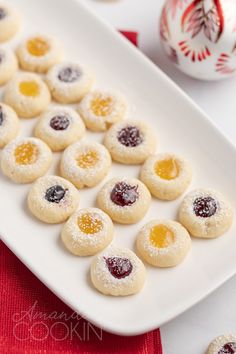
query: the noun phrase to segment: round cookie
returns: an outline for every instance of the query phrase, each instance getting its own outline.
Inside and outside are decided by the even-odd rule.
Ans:
[[[106,212],[113,220],[119,223],[124,224],[130,224],[135,223],[142,219],[146,213],[150,205],[151,199],[150,193],[146,187],[142,182],[137,179],[133,178],[127,178],[119,177],[109,180],[102,188],[98,194],[97,200],[99,208]]]
[[[20,65],[22,69],[28,71],[32,71],[40,73],[44,73],[48,71],[51,67],[60,61],[62,56],[62,49],[60,44],[54,39],[46,35],[37,34],[29,37],[20,44],[17,49],[16,53],[18,57]]]
[[[4,42],[12,38],[16,33],[19,29],[20,25],[20,18],[18,12],[12,7],[5,2],[0,1],[0,42]]]
[[[109,151],[113,159],[118,162],[126,164],[140,164],[144,162],[151,153],[154,153],[156,146],[156,139],[153,133],[151,128],[145,123],[140,121],[130,119],[114,124],[105,135],[104,144]]]
[[[33,73],[22,73],[17,74],[7,85],[4,94],[4,99],[5,103],[12,107],[20,117],[31,118],[38,115],[44,111],[47,107],[50,102],[50,93],[46,85],[41,78],[37,75]]]
[[[80,256],[87,256],[94,255],[101,251],[105,248],[112,242],[114,230],[113,224],[109,216],[99,209],[95,208],[84,208],[76,211],[70,218],[64,226],[62,230],[61,237],[64,244],[69,251],[75,255]]]
[[[76,187],[80,189],[86,187],[92,187],[96,185],[101,182],[103,178],[107,175],[111,165],[111,158],[109,153],[105,147],[99,143],[85,140],[86,141],[77,142],[67,148],[63,153],[60,166],[61,174],[63,177],[71,181]]]
[[[52,175],[48,175],[38,179],[32,186],[29,192],[27,202],[28,202],[28,206],[33,215],[40,220],[46,223],[61,223],[67,220],[70,215],[75,211],[78,206],[79,202],[79,194],[76,188],[68,181],[61,177],[56,176]]]
[[[203,238],[213,238],[218,237],[225,233],[230,227],[232,223],[233,219],[233,212],[230,203],[226,200],[222,194],[214,190],[210,189],[198,189],[191,192],[185,197],[180,206],[179,213],[179,220],[186,228],[192,236]]]
[[[127,110],[127,105],[123,97],[118,93],[101,90],[95,90],[95,91],[88,93],[79,104],[78,109],[84,121],[87,128],[93,131],[98,132],[107,130],[111,125],[124,118],[125,114]]]
[[[15,182],[20,183],[28,183],[32,182],[43,175],[47,172],[51,164],[52,160],[52,154],[50,149],[44,142],[39,139],[30,137],[24,138],[18,138],[9,143],[3,150],[1,156],[1,167],[3,174],[7,176]]]
[[[177,222],[169,220],[158,220],[158,219],[150,222],[143,227],[139,233],[136,241],[137,249],[142,258],[148,263],[156,267],[172,267],[178,265],[185,258],[191,247],[191,239],[186,229],[182,225]]]
[[[212,341],[208,347],[206,354],[232,354],[236,353],[236,335],[228,334],[230,335],[222,335],[217,337]]]
[[[137,293],[142,289],[145,282],[146,274],[146,270],[142,262],[131,250],[124,248],[120,248],[113,246],[109,246],[106,250],[94,258],[91,265],[91,279],[94,286],[97,290],[106,295],[121,296],[131,295]]]
[[[38,122],[35,128],[35,136],[41,139],[46,142],[53,151],[59,151],[63,150],[70,145],[83,137],[85,133],[85,127],[83,122],[78,113],[73,109],[69,107],[65,107],[54,107],[43,113]]]
[[[192,172],[191,168],[189,164],[186,160],[179,156],[175,154],[163,153],[158,154],[150,156],[145,162],[141,169],[140,178],[145,184],[149,189],[152,195],[162,200],[173,200],[177,198],[186,190],[190,183],[192,178]]]
[[[4,147],[6,145],[17,136],[18,132],[19,132],[20,126],[19,120],[16,114],[12,108],[2,103],[0,103],[0,148]]]
[[[93,77],[80,65],[76,63],[67,62],[63,62],[56,65],[50,69],[46,77],[46,81],[48,85],[52,95],[55,100],[61,103],[75,103],[80,101],[90,90],[92,86],[93,82]]]
[[[16,72],[18,68],[18,65],[16,57],[13,51],[9,49],[4,48],[0,48],[0,86],[5,84],[13,77]]]

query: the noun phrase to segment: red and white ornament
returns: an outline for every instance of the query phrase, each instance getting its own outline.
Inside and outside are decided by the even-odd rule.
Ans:
[[[160,25],[160,34],[164,49],[169,58],[178,66],[180,70],[193,77],[205,80],[214,80],[228,77],[236,73],[236,0],[166,0],[165,4],[162,11]]]

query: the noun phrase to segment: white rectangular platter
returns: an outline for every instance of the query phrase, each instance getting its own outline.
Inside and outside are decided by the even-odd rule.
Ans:
[[[190,189],[197,187],[211,187],[222,191],[231,201],[235,209],[236,203],[235,172],[236,151],[228,141],[183,92],[143,55],[110,27],[76,0],[8,0],[21,11],[23,19],[23,30],[9,45],[13,47],[27,34],[38,32],[46,33],[56,37],[64,44],[67,59],[81,62],[91,68],[96,76],[98,86],[114,88],[124,93],[129,101],[134,105],[133,116],[148,122],[156,132],[158,139],[158,151],[176,152],[184,155],[193,165],[194,177]],[[236,260],[235,223],[225,237],[214,240],[193,240],[192,251],[181,265],[173,269],[155,269],[147,266],[147,279],[145,287],[138,295],[121,298],[117,298],[101,295],[91,286],[88,274],[91,258],[79,258],[69,254],[63,247],[60,241],[61,225],[47,225],[36,221],[29,213],[26,206],[26,197],[30,186],[13,184],[0,173],[0,232],[2,239],[39,279],[71,307],[93,323],[111,332],[126,335],[140,334],[155,328],[170,320],[190,307],[214,290],[236,272]],[[177,209],[182,198],[172,202],[161,202],[153,199],[151,207],[144,219],[136,225],[130,226],[115,225],[115,244],[133,249],[136,235],[141,226],[153,218],[176,218]],[[114,164],[107,179],[113,176],[138,176],[139,168]],[[95,188],[81,191],[81,207],[95,205],[96,195],[102,184]],[[30,135],[37,118],[29,121],[22,121],[23,130],[22,134]],[[102,141],[102,134],[87,133],[88,138]]]

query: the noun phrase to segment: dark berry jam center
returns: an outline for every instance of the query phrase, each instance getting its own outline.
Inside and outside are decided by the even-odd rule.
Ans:
[[[124,182],[118,182],[114,187],[111,192],[110,199],[111,197],[112,202],[119,206],[129,206],[135,203],[139,196],[138,190],[138,186],[132,186]]]
[[[60,130],[66,130],[68,127],[70,123],[70,121],[67,116],[63,115],[59,115],[54,117],[50,120],[50,124],[51,128],[57,131]]]
[[[0,7],[0,20],[4,19],[7,15],[7,13],[5,9]]]
[[[59,203],[64,197],[66,193],[67,189],[65,189],[61,186],[60,185],[56,185],[47,189],[47,190],[45,194],[45,199],[49,202],[55,203]]]
[[[118,132],[117,137],[118,141],[123,145],[127,147],[135,147],[139,145],[143,142],[143,138],[142,135],[137,127],[128,125],[128,126],[122,129]]]
[[[66,83],[72,83],[78,80],[82,73],[81,72],[78,68],[70,67],[66,67],[61,69],[58,75],[59,80]]]
[[[105,258],[106,264],[108,268],[108,269],[112,276],[118,279],[121,279],[126,277],[129,276],[132,271],[133,267],[132,264],[129,259],[125,258],[117,257],[108,257],[110,258]]]
[[[218,354],[232,354],[236,353],[236,343],[234,342],[229,342],[227,343],[221,347],[219,351],[218,350]]]
[[[217,204],[215,200],[211,197],[198,197],[200,198],[196,198],[193,204],[193,207],[195,215],[199,217],[203,217],[204,218],[213,216],[216,213],[217,209]]]
[[[1,105],[0,107],[0,127],[3,123],[4,117],[4,115]]]

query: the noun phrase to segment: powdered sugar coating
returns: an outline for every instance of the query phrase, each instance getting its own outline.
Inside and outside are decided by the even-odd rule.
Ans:
[[[23,138],[18,138],[9,143],[3,150],[1,156],[1,168],[3,173],[15,182],[20,183],[29,183],[40,177],[46,173],[50,166],[52,161],[52,153],[48,146],[44,142],[39,139],[30,137],[25,137]],[[38,151],[38,155],[36,160],[33,164],[21,165],[16,163],[14,154],[17,147],[21,145],[26,143],[30,143],[36,146]]]
[[[78,113],[73,109],[69,107],[59,106],[61,107],[55,107],[50,109],[41,115],[40,119],[37,124],[35,128],[35,136],[41,139],[47,143],[53,151],[59,151],[63,150],[71,144],[75,142],[83,137],[85,133],[85,127],[83,122]],[[63,116],[67,118],[69,122],[67,128],[64,130],[56,130],[52,128],[50,124],[52,119],[59,116]]]
[[[127,119],[113,125],[106,134],[104,140],[104,144],[110,152],[113,160],[126,164],[139,164],[143,163],[150,154],[155,152],[156,144],[156,138],[151,128],[144,122],[132,119]],[[127,127],[135,127],[140,133],[141,143],[134,147],[126,146],[119,141],[119,132]]]
[[[60,223],[66,221],[71,214],[75,211],[78,206],[79,202],[79,194],[77,190],[70,182],[59,176],[48,175],[38,179],[32,186],[29,192],[27,202],[28,200],[28,206],[34,216],[36,216],[38,219],[47,223]],[[63,198],[57,203],[49,202],[45,197],[47,190],[52,187],[57,185],[60,186],[65,190],[65,194]]]
[[[46,81],[53,97],[57,101],[61,103],[76,103],[80,101],[91,89],[94,81],[92,74],[88,70],[82,66],[76,63],[68,62],[63,62],[58,64],[57,64],[50,69],[46,77]],[[76,80],[72,82],[64,82],[59,79],[59,73],[64,69],[69,67],[77,70],[81,73],[80,77]]]
[[[222,194],[212,189],[198,189],[191,192],[185,197],[180,206],[179,213],[179,221],[185,226],[192,236],[204,238],[213,238],[218,237],[225,233],[230,227],[232,223],[233,219],[233,211],[230,203],[226,200]],[[211,197],[216,201],[217,207],[215,214],[210,217],[204,217],[196,216],[194,209],[194,201],[198,198],[203,198],[205,197]]]
[[[82,140],[81,142],[77,142],[68,147],[64,152],[62,156],[60,165],[61,175],[71,181],[76,187],[80,189],[86,187],[92,187],[98,184],[107,174],[111,166],[111,159],[110,155],[108,151],[104,146],[99,143],[86,140]],[[98,159],[94,166],[86,168],[81,168],[78,164],[77,160],[81,155],[89,153],[91,151],[96,153]]]
[[[93,131],[104,131],[108,129],[111,125],[124,118],[127,110],[127,103],[124,98],[120,93],[106,90],[96,89],[95,91],[91,92],[85,96],[78,106],[78,110],[80,113],[84,121],[87,128]],[[109,99],[111,101],[109,105],[109,110],[106,115],[102,116],[103,115],[98,115],[92,110],[91,105],[95,99],[104,100]]]
[[[76,211],[70,218],[64,226],[62,230],[61,237],[63,242],[68,250],[72,253],[79,256],[85,256],[94,255],[102,250],[108,246],[111,242],[113,238],[114,230],[113,224],[109,216],[98,208],[84,208]],[[92,234],[88,234],[81,231],[78,225],[78,218],[84,215],[88,215],[96,221],[97,220],[102,223],[102,227],[100,231]]]
[[[31,118],[40,114],[46,109],[50,102],[51,98],[50,93],[46,85],[41,78],[37,75],[33,73],[21,72],[15,75],[13,79],[8,83],[5,89],[3,97],[5,103],[12,107],[20,117],[27,118]],[[39,93],[36,97],[30,96],[26,96],[21,93],[19,89],[19,85],[23,82],[34,82],[38,85],[39,89]]]
[[[0,1],[0,8],[4,9],[6,16],[1,19],[0,24],[0,42],[4,42],[12,38],[16,33],[19,29],[20,25],[20,17],[17,11],[6,2],[2,1]]]
[[[91,269],[91,279],[95,288],[104,294],[116,296],[122,296],[131,295],[136,293],[140,291],[144,285],[145,280],[146,276],[146,270],[141,260],[131,250],[124,248],[120,248],[116,246],[111,245],[103,252],[97,256],[92,260]],[[131,262],[132,266],[132,272],[128,276],[119,279],[114,277],[110,272],[106,263],[106,258],[112,257],[118,257],[127,259]]]
[[[159,153],[161,154],[152,155],[147,159],[141,169],[140,174],[140,178],[145,184],[149,189],[152,195],[162,200],[172,200],[178,197],[186,190],[190,183],[192,178],[192,172],[191,167],[187,161],[179,155],[167,153]],[[178,167],[178,175],[175,179],[168,180],[161,178],[155,171],[155,166],[158,161],[168,160],[173,159]]]
[[[219,354],[220,349],[227,343],[233,342],[236,343],[236,335],[234,334],[230,334],[226,335],[221,335],[217,337],[209,344],[206,354]]]
[[[142,219],[146,213],[150,205],[151,201],[151,197],[150,193],[144,184],[140,181],[138,179],[132,178],[117,177],[108,181],[102,188],[99,192],[97,197],[97,201],[99,208],[106,212],[113,220],[119,223],[126,224],[130,224],[135,223]],[[116,184],[122,182],[126,183],[132,186],[137,186],[137,191],[139,196],[133,204],[124,206],[120,206],[114,203],[111,199],[111,193]]]
[[[18,118],[14,110],[10,107],[2,103],[0,103],[0,115],[2,118],[2,122],[0,125],[0,148],[4,147],[7,144],[16,137],[19,131],[20,127],[20,123]]]
[[[36,33],[36,34],[28,37],[23,41],[21,43],[18,47],[16,51],[19,61],[20,65],[24,70],[37,72],[40,73],[44,73],[54,65],[60,61],[62,57],[63,50],[61,44],[55,39],[46,35]],[[48,44],[48,52],[44,55],[38,56],[32,55],[29,51],[27,47],[29,41],[36,38],[40,39]]]
[[[9,49],[1,47],[0,50],[0,85],[3,85],[7,83],[13,76],[16,72],[18,68],[18,63],[15,55],[13,51]]]
[[[150,264],[157,267],[172,267],[178,265],[185,258],[191,247],[191,239],[186,229],[182,225],[177,222],[170,220],[157,219],[150,222],[143,227],[140,231],[137,237],[136,243],[137,249],[142,258]],[[154,246],[150,240],[150,232],[156,225],[163,225],[169,229],[174,235],[174,240],[171,244],[166,247],[160,248]]]

